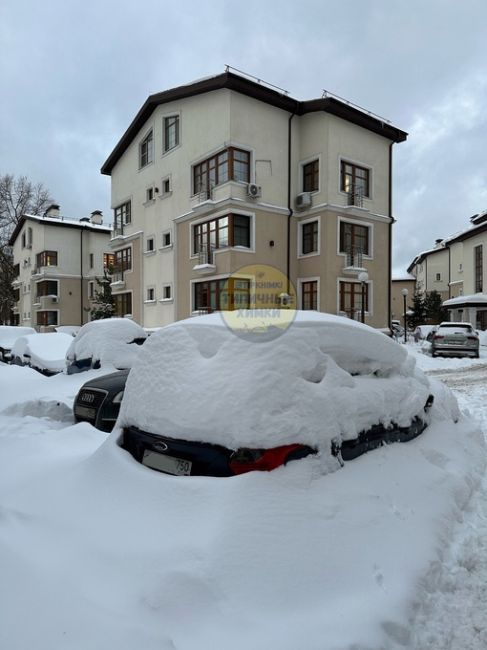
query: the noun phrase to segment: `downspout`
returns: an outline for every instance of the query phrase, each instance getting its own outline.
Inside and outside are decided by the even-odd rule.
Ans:
[[[287,293],[289,296],[291,292],[290,269],[291,245],[291,219],[293,215],[293,210],[291,206],[291,178],[292,156],[292,127],[291,122],[296,113],[297,105],[298,105],[296,101],[296,106],[290,115],[288,121],[288,172],[287,195],[287,207],[288,211],[287,230],[287,262],[286,266],[287,280]],[[297,308],[296,304],[295,308]]]
[[[388,213],[390,218],[389,227],[389,248],[388,271],[388,306],[387,325],[391,330],[392,308],[392,249],[393,225],[395,220],[392,214],[392,148],[394,143],[392,141],[389,146],[389,177],[388,200]]]
[[[449,270],[448,282],[449,300],[451,297],[451,249],[449,245],[448,246],[448,250],[449,266],[448,264]]]
[[[80,290],[80,325],[83,326],[83,232],[84,228],[82,225],[80,232]]]

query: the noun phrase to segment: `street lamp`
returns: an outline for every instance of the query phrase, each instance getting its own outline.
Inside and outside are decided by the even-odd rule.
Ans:
[[[406,304],[408,293],[409,293],[407,288],[402,288],[401,292],[403,296],[403,306],[404,328],[404,342],[406,345],[407,339],[407,332],[406,313],[407,309]]]
[[[369,278],[367,271],[363,271],[358,274],[358,279],[361,283],[361,322],[364,323],[365,321],[365,300],[366,284]]]

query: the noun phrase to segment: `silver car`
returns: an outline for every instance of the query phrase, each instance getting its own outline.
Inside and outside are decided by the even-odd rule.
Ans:
[[[433,357],[440,356],[466,356],[479,358],[479,336],[470,323],[462,322],[442,322],[437,328],[433,334],[431,342],[431,353]]]

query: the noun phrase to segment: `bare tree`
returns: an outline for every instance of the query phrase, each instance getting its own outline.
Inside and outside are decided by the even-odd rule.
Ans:
[[[16,177],[10,174],[0,175],[0,322],[8,322],[14,299],[14,295],[11,284],[13,277],[13,260],[11,248],[7,245],[14,228],[24,214],[30,214],[37,215],[42,214],[53,201],[47,188],[41,183],[34,184],[24,176]]]

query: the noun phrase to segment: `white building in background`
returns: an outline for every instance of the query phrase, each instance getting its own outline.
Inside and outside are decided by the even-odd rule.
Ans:
[[[117,271],[112,287],[118,301],[118,315],[129,313],[145,327],[163,325],[196,313],[234,308],[238,291],[240,301],[251,300],[249,280],[237,275],[242,267],[259,264],[272,265],[289,278],[297,291],[296,307],[359,317],[364,294],[366,323],[379,327],[388,326],[391,309],[392,145],[405,140],[408,135],[380,118],[331,96],[300,102],[282,91],[228,71],[222,74],[149,96],[102,168],[103,173],[111,176],[115,228],[111,244]],[[369,277],[364,287],[357,277],[365,270]]]
[[[13,247],[13,253],[16,276],[13,284],[16,294],[16,302],[13,309],[16,324],[34,327],[40,331],[49,331],[60,325],[81,325],[91,320],[90,312],[97,287],[96,278],[103,277],[104,269],[110,260],[109,246],[111,227],[103,225],[102,212],[94,211],[90,216],[78,220],[68,219],[60,215],[59,205],[51,205],[43,216],[23,214],[8,243]]]

